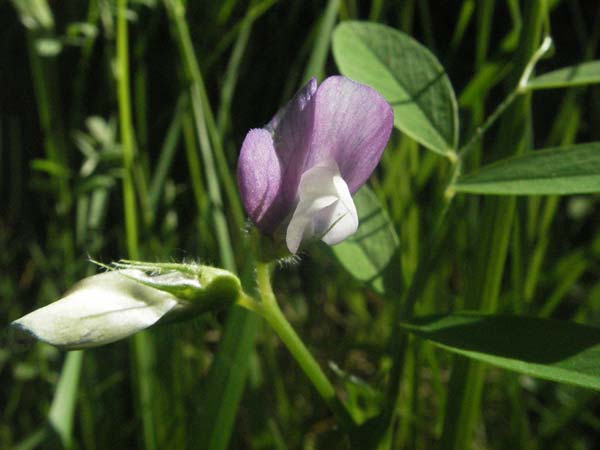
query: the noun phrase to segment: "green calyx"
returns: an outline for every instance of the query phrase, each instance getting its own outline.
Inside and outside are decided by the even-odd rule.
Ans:
[[[112,268],[117,270],[132,269],[142,271],[144,275],[129,277],[142,284],[166,292],[178,298],[180,302],[162,321],[180,320],[214,310],[226,308],[236,302],[242,292],[240,280],[236,275],[224,269],[193,263],[152,263],[124,260],[113,264]]]

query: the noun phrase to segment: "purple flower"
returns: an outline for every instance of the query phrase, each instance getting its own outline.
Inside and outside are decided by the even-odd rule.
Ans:
[[[318,237],[331,246],[354,234],[358,226],[358,217],[351,195],[365,183],[378,163],[389,138],[393,123],[393,115],[390,105],[373,89],[341,76],[328,77],[317,89],[316,79],[312,79],[282,108],[264,128],[250,130],[244,139],[238,163],[238,182],[244,206],[250,218],[263,233],[274,234],[286,226],[286,244],[291,253],[296,253],[302,241]]]

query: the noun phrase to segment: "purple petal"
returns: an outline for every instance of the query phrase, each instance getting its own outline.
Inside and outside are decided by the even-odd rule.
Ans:
[[[309,153],[314,117],[314,95],[317,89],[317,81],[313,78],[284,106],[278,112],[264,129],[253,129],[247,134],[242,146],[238,162],[238,183],[244,206],[251,220],[264,232],[272,233],[285,218],[295,207],[297,190],[305,159]]]
[[[315,96],[314,126],[310,156],[303,167],[309,168],[322,161],[332,159],[338,164],[341,174],[352,193],[365,183],[377,165],[389,138],[393,124],[393,113],[390,106],[381,95],[371,88],[341,76],[333,76],[326,79],[319,87]]]
[[[275,211],[278,196],[280,196],[281,180],[281,166],[275,151],[271,134],[265,129],[252,129],[247,134],[243,142],[238,162],[237,175],[240,192],[245,209],[251,220],[265,232],[271,232],[277,224],[277,216],[286,213]]]
[[[312,78],[304,87],[300,89],[290,101],[280,110],[266,127],[266,129],[272,131],[275,148],[282,170],[282,200],[291,210],[294,206],[300,177],[304,171],[305,162],[309,154],[314,122],[314,96],[317,90],[316,78]]]

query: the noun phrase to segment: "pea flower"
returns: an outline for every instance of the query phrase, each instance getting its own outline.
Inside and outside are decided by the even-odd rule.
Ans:
[[[239,187],[244,206],[252,222],[265,234],[277,235],[286,227],[285,238],[289,251],[295,255],[303,241],[319,238],[329,245],[337,244],[357,231],[358,217],[352,196],[367,180],[377,165],[390,136],[393,123],[392,109],[382,96],[373,89],[342,76],[331,76],[317,86],[316,78],[311,79],[273,118],[264,128],[250,130],[244,140],[239,157],[237,174]]]

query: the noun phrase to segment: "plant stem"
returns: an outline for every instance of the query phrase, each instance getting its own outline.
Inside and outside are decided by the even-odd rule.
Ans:
[[[319,394],[327,404],[332,412],[337,416],[341,427],[348,432],[355,424],[354,420],[345,406],[338,397],[333,386],[324,373],[317,362],[286,319],[279,306],[272,289],[270,277],[270,265],[265,263],[258,263],[256,268],[258,289],[261,302],[255,301],[246,296],[241,298],[238,304],[261,315],[270,326],[274,330],[296,360]]]
[[[129,79],[128,33],[126,17],[127,0],[119,0],[117,4],[117,60],[116,71],[119,114],[119,120],[123,161],[123,179],[122,186],[127,252],[130,259],[139,259],[138,233],[138,223],[133,174],[133,165],[135,154],[135,142],[133,132],[131,109]],[[146,450],[152,450],[156,448],[156,440],[154,422],[154,405],[152,400],[154,355],[153,348],[147,334],[139,333],[133,339],[133,351],[136,364],[136,376],[138,392],[138,407],[142,420],[144,441]]]
[[[126,233],[126,239],[129,258],[134,259],[139,259],[137,224],[137,214],[132,169],[134,158],[134,143],[129,92],[128,42],[128,35],[126,17],[127,0],[119,0],[117,15],[117,65],[116,70],[119,116],[123,162],[123,180],[122,184]]]

